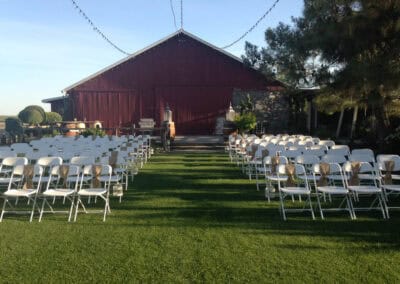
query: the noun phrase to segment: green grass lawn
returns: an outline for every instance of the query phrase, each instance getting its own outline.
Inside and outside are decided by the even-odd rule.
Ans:
[[[27,216],[6,216],[0,227],[0,282],[16,283],[25,282],[192,282],[322,282],[397,282],[400,278],[398,264],[400,260],[400,213],[392,212],[390,221],[384,221],[378,213],[359,213],[357,221],[351,221],[346,213],[330,215],[323,221],[319,218],[313,222],[308,214],[291,214],[287,222],[282,221],[278,211],[278,201],[268,203],[264,200],[263,192],[257,192],[253,183],[240,174],[239,169],[229,163],[226,154],[157,154],[140,172],[120,205],[116,199],[112,199],[112,213],[104,224],[100,214],[80,214],[76,223],[67,223],[67,215],[46,215],[40,224],[36,219],[30,224]]]

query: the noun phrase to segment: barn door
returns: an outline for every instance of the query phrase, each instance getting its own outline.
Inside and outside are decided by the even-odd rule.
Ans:
[[[228,87],[190,86],[169,86],[167,87],[159,87],[155,89],[155,101],[156,99],[160,115],[167,104],[168,104],[173,113],[173,119],[175,123],[176,130],[178,135],[186,134],[197,135],[209,135],[215,132],[216,117],[223,116],[228,107],[232,92],[232,88]],[[162,120],[162,115],[159,116]]]

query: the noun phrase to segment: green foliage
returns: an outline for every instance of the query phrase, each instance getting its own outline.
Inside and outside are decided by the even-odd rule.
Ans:
[[[62,117],[59,113],[55,112],[46,112],[46,123],[50,124],[51,123],[55,123],[60,122],[62,121]]]
[[[248,112],[237,116],[235,119],[236,126],[238,129],[240,133],[243,133],[252,130],[256,127],[257,123],[255,114],[250,112]]]
[[[87,128],[83,131],[82,131],[81,135],[85,137],[92,136],[96,136],[103,137],[107,134],[106,133],[104,130],[97,128]]]
[[[35,125],[40,124],[46,121],[46,114],[43,108],[39,106],[34,105],[30,105],[23,109],[18,115],[18,116],[21,121],[30,125]]]
[[[5,119],[5,128],[8,133],[13,136],[16,135],[22,135],[23,133],[23,128],[21,120],[18,118],[10,117]]]

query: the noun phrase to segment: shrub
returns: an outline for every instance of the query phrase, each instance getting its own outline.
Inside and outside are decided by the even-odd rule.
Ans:
[[[236,127],[237,127],[239,132],[241,133],[249,131],[255,128],[257,124],[256,117],[254,113],[253,113],[247,112],[249,113],[244,113],[240,115],[235,118]]]
[[[35,105],[31,105],[26,107],[18,114],[18,116],[22,122],[32,125],[38,124],[42,123],[46,121],[46,114],[43,108],[39,106]]]
[[[62,118],[60,114],[56,112],[46,112],[46,123],[48,124],[60,122],[62,121]]]
[[[81,132],[81,135],[85,137],[92,136],[97,136],[102,137],[106,135],[105,131],[101,129],[97,128],[88,128]]]
[[[21,121],[30,125],[36,125],[41,123],[44,122],[44,118],[43,116],[38,110],[34,109],[23,109],[18,115],[18,116]]]
[[[13,118],[9,117],[11,118],[6,118],[5,123],[6,130],[9,134],[13,136],[18,135],[22,135],[23,133],[23,128],[21,120],[18,118]]]

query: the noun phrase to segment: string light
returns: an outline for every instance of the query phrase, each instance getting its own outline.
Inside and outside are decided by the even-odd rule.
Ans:
[[[170,6],[173,17],[175,29],[177,30],[178,29],[177,26],[175,13],[173,5],[173,1],[171,0],[170,1]]]
[[[180,4],[181,12],[180,10],[181,14],[181,29],[183,29],[183,0],[181,0],[180,2],[181,6]]]
[[[76,2],[75,0],[71,0],[71,1],[75,8],[79,13],[88,23],[96,33],[97,33],[107,42],[117,50],[122,53],[126,55],[130,55],[131,54],[125,51],[120,48],[115,44],[96,26],[95,25],[82,9],[79,6]]]
[[[258,19],[256,23],[252,26],[241,36],[236,40],[229,44],[223,47],[222,48],[222,49],[226,49],[234,45],[240,41],[244,38],[257,27],[260,22],[272,11],[280,0],[275,0],[275,1],[271,7]]]

